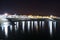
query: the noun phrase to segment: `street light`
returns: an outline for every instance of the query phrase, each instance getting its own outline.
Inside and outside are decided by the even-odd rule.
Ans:
[[[5,16],[9,15],[7,14],[9,13],[4,13]]]

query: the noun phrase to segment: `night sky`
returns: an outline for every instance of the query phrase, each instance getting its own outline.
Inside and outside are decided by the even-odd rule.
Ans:
[[[42,1],[36,0],[0,0],[0,14],[2,14],[6,12],[10,14],[16,14],[14,13],[18,14],[22,14],[23,16],[23,14],[28,15],[32,14],[33,15],[51,15],[60,16],[60,2],[56,0],[55,1],[49,0],[51,1],[45,0],[40,0]]]

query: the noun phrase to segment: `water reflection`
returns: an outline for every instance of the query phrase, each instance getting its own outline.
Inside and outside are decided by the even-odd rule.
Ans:
[[[27,21],[27,26],[28,24],[27,28],[28,26],[28,33],[30,30],[30,21]]]
[[[49,21],[49,30],[51,37],[52,35],[52,21]]]
[[[34,25],[36,30],[38,30],[38,22],[36,21],[34,21]]]
[[[10,28],[10,31],[12,31],[13,26],[11,24],[9,28]]]
[[[43,28],[44,27],[45,28],[44,24],[45,25],[45,21],[21,21],[20,23],[21,23],[21,26],[19,26],[19,22],[14,22],[14,27],[13,24],[10,24],[10,22],[4,22],[1,24],[2,32],[4,31],[5,32],[5,35],[6,37],[9,37],[9,33],[8,32],[10,32],[11,33],[11,35],[14,35],[14,37],[17,37],[17,36],[23,37],[21,36],[22,34],[19,30],[22,30],[25,34],[22,35],[25,36],[29,35],[30,36],[30,35],[34,35],[35,36],[35,35],[38,35],[39,36],[41,34],[31,33],[31,34],[26,33],[25,30],[27,26],[27,30],[30,32],[31,31],[33,32],[35,28],[35,32],[37,30],[39,32],[39,30],[38,30],[40,28],[41,29],[41,27]],[[48,30],[51,36],[53,34],[53,25],[54,25],[54,28],[56,29],[56,22],[53,22],[53,21],[48,21],[46,25],[50,25],[48,26],[49,27],[49,30]],[[13,28],[15,29],[13,30]],[[14,32],[15,30],[16,32]],[[44,34],[43,32],[42,34]],[[27,24],[26,23],[27,22]],[[38,24],[40,24],[38,25]],[[26,26],[26,25],[28,25]],[[19,28],[21,28],[19,29]],[[44,30],[45,31],[45,29]],[[53,23],[53,24],[52,23]],[[8,28],[9,27],[9,28]],[[48,29],[48,28],[47,28]],[[10,29],[10,30],[9,30]],[[13,31],[12,30],[13,30]],[[11,32],[10,31],[11,31]],[[47,32],[48,33],[48,32]],[[16,34],[15,34],[16,33]]]
[[[15,31],[17,31],[19,26],[19,22],[14,22],[15,26],[13,27],[15,27]]]
[[[25,21],[22,21],[22,29],[24,33],[25,30]]]
[[[4,30],[5,34],[6,38],[8,35],[8,30],[9,22],[4,22],[1,24],[2,30],[3,32]]]
[[[46,22],[42,21],[42,28],[44,28],[44,23]]]
[[[53,22],[54,28],[56,31],[56,22]]]

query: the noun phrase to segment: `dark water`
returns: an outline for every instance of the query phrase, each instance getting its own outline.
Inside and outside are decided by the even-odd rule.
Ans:
[[[35,30],[32,32],[32,31],[28,32],[27,31],[23,32],[19,29],[16,31],[13,30],[12,32],[9,30],[9,32],[8,32],[8,37],[5,37],[4,32],[2,33],[2,35],[0,36],[0,40],[44,40],[45,39],[45,40],[55,40],[56,39],[55,36],[50,36],[49,31],[46,29],[41,31],[41,30],[37,31]],[[9,29],[9,28],[8,28]],[[55,35],[56,35],[56,34]]]
[[[26,27],[27,25],[26,23],[25,27],[25,31],[23,32],[21,27],[19,27],[17,31],[15,31],[14,26],[12,31],[11,31],[9,26],[8,28],[8,37],[6,37],[4,31],[3,32],[0,26],[0,40],[59,40],[60,38],[60,21],[57,21],[56,25],[56,29],[55,31],[53,27],[53,31],[52,35],[50,35],[49,30],[48,23],[46,21],[45,24],[44,26],[46,26],[42,29],[38,27],[38,30],[37,30],[34,28],[33,32],[30,27],[30,29],[29,33]],[[22,25],[18,25],[20,26]]]

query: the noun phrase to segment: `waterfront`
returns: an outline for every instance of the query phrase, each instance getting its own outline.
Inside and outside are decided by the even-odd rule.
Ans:
[[[33,20],[22,20],[15,22],[13,21],[10,23],[7,22],[8,24],[5,23],[5,26],[7,26],[7,27],[3,27],[4,25],[4,23],[1,28],[0,26],[0,38],[6,40],[18,40],[16,39],[20,40],[18,39],[23,40],[33,40],[37,39],[36,40],[38,39],[41,40],[39,39],[43,40],[44,39],[49,40],[53,39],[54,40],[60,35],[58,35],[59,33],[59,29],[58,31],[59,28],[58,28],[60,25],[59,26],[60,21],[59,20],[55,20],[55,21],[50,20],[46,19],[48,20],[42,19],[36,19],[38,20],[35,19]],[[3,30],[1,29],[3,28]],[[56,33],[57,33],[58,33],[57,35]]]

